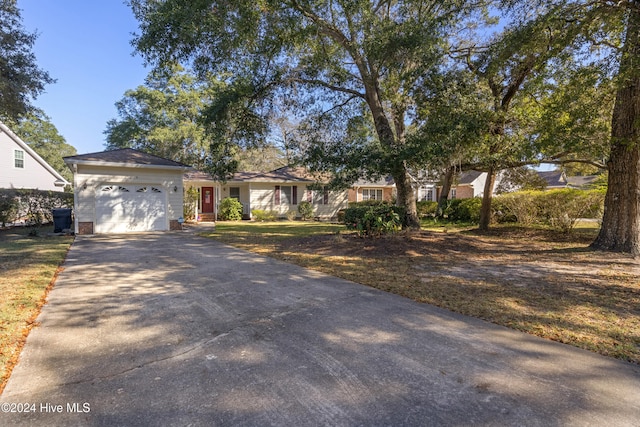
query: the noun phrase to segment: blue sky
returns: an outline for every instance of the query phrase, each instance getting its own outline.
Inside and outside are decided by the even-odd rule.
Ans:
[[[104,150],[105,140],[103,132],[109,119],[118,117],[114,104],[123,97],[125,91],[143,84],[147,73],[140,56],[131,56],[134,50],[130,43],[133,33],[137,31],[137,22],[128,6],[120,0],[18,0],[18,6],[22,11],[23,25],[28,32],[38,31],[39,36],[33,49],[39,66],[48,72],[57,82],[46,87],[46,91],[35,100],[34,104],[45,111],[66,141],[77,149],[80,154]]]

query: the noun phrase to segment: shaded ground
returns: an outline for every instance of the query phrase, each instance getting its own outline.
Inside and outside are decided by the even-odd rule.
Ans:
[[[587,247],[593,239],[592,233],[578,233],[568,236],[545,230],[525,230],[517,228],[501,228],[485,234],[471,231],[451,233],[423,231],[409,235],[374,239],[363,239],[351,234],[320,235],[303,238],[275,239],[254,235],[248,238],[236,233],[232,236],[211,235],[231,244],[319,270],[354,281],[537,335],[640,364],[640,263],[627,255],[592,251]]]
[[[237,249],[188,233],[171,232],[105,236],[79,236],[72,245],[53,289],[0,400],[0,426],[234,426],[517,426],[635,426],[640,418],[640,366],[624,362],[518,332],[327,275]]]

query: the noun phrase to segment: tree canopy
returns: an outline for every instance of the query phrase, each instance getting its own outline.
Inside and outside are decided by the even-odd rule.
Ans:
[[[406,159],[406,125],[412,109],[411,94],[424,70],[434,67],[444,56],[447,33],[481,10],[481,2],[437,1],[385,1],[374,3],[368,1],[306,2],[295,0],[254,2],[241,0],[232,2],[210,0],[197,2],[133,0],[131,4],[142,32],[135,40],[135,45],[148,61],[160,66],[173,61],[191,61],[196,70],[223,76],[231,85],[225,104],[211,110],[207,120],[215,126],[226,126],[230,116],[224,114],[233,106],[236,116],[243,117],[251,130],[260,130],[261,119],[266,118],[275,98],[295,105],[307,130],[305,141],[311,152],[340,153],[343,164],[336,168],[334,154],[320,163],[309,162],[312,167],[333,167],[333,172],[347,173],[351,177],[370,174],[389,174],[395,179],[399,203],[407,208],[409,224],[418,225],[412,182]],[[237,133],[234,143],[239,143],[256,134]],[[362,130],[368,125],[373,130],[368,134]],[[353,142],[354,132],[362,137]]]
[[[34,33],[27,32],[22,25],[22,18],[15,0],[0,0],[0,117],[6,120],[10,118],[16,119],[33,110],[32,100],[43,92],[45,85],[55,82],[47,72],[38,67],[35,56],[32,51],[33,44],[38,36]]]
[[[640,253],[640,150],[638,138],[640,32],[640,8],[636,2],[539,0],[533,2],[517,0],[463,2],[459,1],[400,0],[304,1],[300,0],[228,1],[130,0],[141,27],[133,43],[146,60],[161,69],[177,62],[191,64],[200,76],[213,75],[225,84],[201,115],[212,138],[212,167],[221,167],[233,160],[237,147],[247,146],[268,136],[274,109],[284,105],[295,117],[298,128],[292,141],[296,143],[302,160],[311,169],[330,170],[344,185],[360,177],[392,175],[397,187],[398,203],[407,209],[409,225],[417,225],[414,188],[417,170],[453,172],[455,166],[489,172],[490,178],[501,169],[548,161],[561,164],[573,162],[608,168],[609,185],[603,229],[595,247]],[[487,11],[496,11],[504,22],[490,38],[484,24],[494,22]],[[488,179],[485,196],[492,193],[494,179]],[[488,225],[487,214],[480,225]]]

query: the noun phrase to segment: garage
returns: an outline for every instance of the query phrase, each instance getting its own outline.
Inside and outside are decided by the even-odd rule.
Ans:
[[[134,149],[121,149],[66,157],[65,162],[74,173],[74,225],[76,234],[117,233],[180,230],[183,216],[183,176],[186,171],[191,170],[189,166]]]
[[[99,185],[96,197],[96,233],[115,233],[149,231],[161,231],[167,229],[167,210],[166,195],[159,184],[129,186],[115,184]]]

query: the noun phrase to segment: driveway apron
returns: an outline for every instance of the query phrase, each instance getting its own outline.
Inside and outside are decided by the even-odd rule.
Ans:
[[[190,233],[172,232],[76,238],[59,276],[1,399],[0,425],[7,426],[446,426],[480,425],[563,426],[640,426],[640,367],[460,315],[272,259],[245,252]]]

